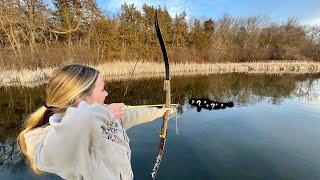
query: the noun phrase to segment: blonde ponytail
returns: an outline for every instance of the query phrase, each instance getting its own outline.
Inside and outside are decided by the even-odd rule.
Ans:
[[[38,175],[40,175],[42,172],[38,169],[36,167],[34,161],[35,161],[33,156],[28,155],[24,137],[25,134],[31,130],[37,127],[39,127],[43,120],[44,115],[46,112],[46,108],[44,107],[40,107],[38,110],[28,116],[26,121],[25,122],[24,127],[25,127],[23,131],[18,135],[18,145],[19,143],[21,153],[22,153],[27,157],[28,163],[33,172],[34,172]]]

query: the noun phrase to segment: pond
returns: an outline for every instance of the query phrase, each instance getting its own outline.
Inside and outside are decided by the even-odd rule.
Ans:
[[[177,121],[175,117],[170,120],[166,147],[157,179],[283,179],[320,179],[320,115],[320,75],[262,75],[234,73],[230,74],[215,74],[193,77],[173,77],[171,81],[172,103],[182,104]],[[53,174],[38,176],[33,175],[28,168],[16,145],[15,139],[26,116],[44,103],[44,86],[32,88],[0,88],[0,179],[61,179]],[[131,141],[132,158],[131,160],[135,179],[150,179],[150,173],[155,160],[159,143],[159,133],[161,125],[161,119],[128,129],[128,134]],[[118,102],[124,102],[129,105],[160,104],[164,102],[163,79],[145,79],[141,80],[114,82],[105,82],[109,93],[105,103]],[[189,98],[204,98],[224,102],[230,101],[234,102],[234,107],[220,110],[208,110],[204,109],[199,112],[188,103]],[[124,89],[129,83],[128,94],[123,98]]]

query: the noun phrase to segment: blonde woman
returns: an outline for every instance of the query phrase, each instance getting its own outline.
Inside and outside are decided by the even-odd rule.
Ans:
[[[96,180],[109,179],[133,179],[133,174],[130,161],[131,155],[128,138],[125,130],[133,126],[150,121],[162,116],[167,110],[174,111],[170,108],[128,108],[122,103],[117,103],[106,105],[104,101],[108,94],[104,88],[104,80],[102,75],[96,69],[83,65],[74,64],[64,66],[55,70],[46,87],[46,103],[26,119],[24,130],[17,136],[21,152],[25,155],[32,170],[37,174],[48,172],[56,174],[65,179],[92,179]]]

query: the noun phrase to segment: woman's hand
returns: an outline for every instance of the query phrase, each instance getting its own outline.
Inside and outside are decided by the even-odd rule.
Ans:
[[[176,111],[176,109],[174,108],[168,108],[164,107],[161,109],[159,110],[161,111],[163,115],[168,111],[169,111],[169,116],[175,113]]]
[[[109,108],[116,118],[120,120],[123,116],[125,108],[125,104],[123,103],[113,103],[106,106]]]

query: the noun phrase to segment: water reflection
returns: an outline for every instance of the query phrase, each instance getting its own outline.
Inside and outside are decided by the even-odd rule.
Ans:
[[[188,104],[189,98],[208,98],[213,100],[222,102],[231,101],[237,106],[248,106],[263,101],[267,101],[272,104],[276,105],[281,104],[282,100],[298,97],[310,101],[318,97],[315,88],[320,75],[257,75],[233,73],[235,74],[222,74],[194,77],[178,77],[171,80],[172,103],[178,103],[182,105]],[[21,127],[24,118],[44,103],[44,86],[34,88],[0,87],[0,165],[1,170],[15,174],[26,170],[26,166],[23,158],[19,153],[15,139]],[[124,90],[128,82],[124,81],[118,82],[107,82],[106,84],[109,95],[106,100],[106,103],[117,102],[123,102],[129,105],[154,104],[160,104],[164,102],[163,79],[146,79],[142,80],[137,80],[130,82],[128,91],[126,97],[123,98]]]

